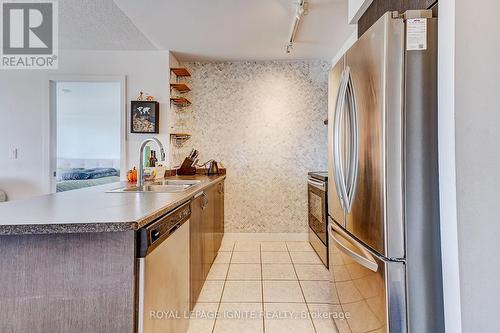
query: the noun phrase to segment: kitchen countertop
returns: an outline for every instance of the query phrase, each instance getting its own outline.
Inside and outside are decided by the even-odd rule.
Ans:
[[[162,193],[154,192],[140,193],[128,192],[106,193],[110,190],[129,185],[126,181],[64,192],[39,196],[23,200],[7,202],[0,204],[0,235],[39,234],[66,233],[109,232],[132,230],[136,230],[148,224],[155,219],[190,199],[197,193],[225,178],[225,175],[211,176],[198,175],[194,176],[171,177],[167,179],[194,179],[201,180],[200,184],[195,185],[182,192],[170,193]]]

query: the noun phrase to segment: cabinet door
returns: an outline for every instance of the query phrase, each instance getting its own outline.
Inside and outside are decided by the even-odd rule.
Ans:
[[[217,253],[220,248],[224,233],[224,183],[223,181],[217,184],[217,186],[215,209],[215,253]]]
[[[204,197],[202,230],[203,240],[203,268],[204,276],[207,276],[215,257],[214,229],[214,203],[215,205],[214,196],[214,186],[213,186],[205,190]]]
[[[203,268],[203,239],[202,235],[203,211],[202,207],[204,198],[200,195],[194,198],[191,203],[190,235],[190,280],[191,284],[190,291],[190,306],[191,311],[195,305],[204,283],[205,279]]]

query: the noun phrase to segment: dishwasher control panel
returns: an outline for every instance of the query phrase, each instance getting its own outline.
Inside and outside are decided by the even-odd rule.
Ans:
[[[137,253],[139,258],[143,257],[152,251],[162,242],[177,230],[184,222],[188,220],[191,214],[191,210],[190,201],[173,210],[160,217],[145,227],[138,230],[137,245]]]

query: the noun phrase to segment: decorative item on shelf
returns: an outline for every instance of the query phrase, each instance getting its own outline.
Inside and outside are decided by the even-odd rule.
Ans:
[[[146,101],[150,102],[154,101],[154,96],[148,95],[146,97]]]
[[[131,101],[131,113],[130,117],[131,121],[130,125],[131,129],[131,133],[159,133],[159,103],[156,101]]]
[[[135,99],[138,101],[143,101],[144,99],[144,92],[140,91],[140,92],[137,98]]]
[[[186,133],[171,133],[170,136],[171,142],[177,147],[182,147],[191,137],[191,135]]]

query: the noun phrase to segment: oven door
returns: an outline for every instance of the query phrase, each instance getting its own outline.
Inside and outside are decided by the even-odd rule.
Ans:
[[[330,218],[328,230],[330,242],[329,250],[330,268],[330,285],[331,297],[334,311],[339,313],[335,319],[336,324],[340,333],[396,332],[401,333],[407,332],[405,283],[405,262],[391,261],[377,255],[355,239]]]
[[[323,244],[325,246],[327,246],[328,239],[327,230],[326,190],[326,183],[309,178],[308,181],[308,221],[310,229],[314,232]]]

